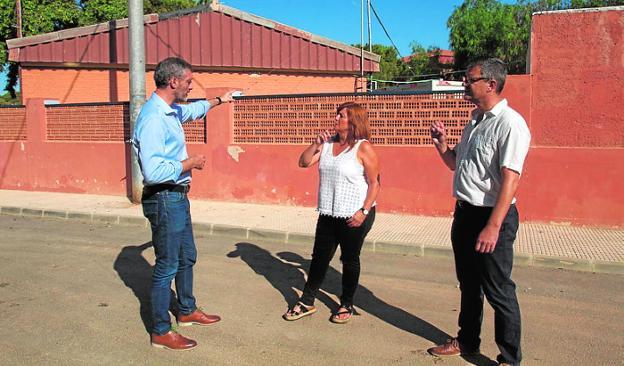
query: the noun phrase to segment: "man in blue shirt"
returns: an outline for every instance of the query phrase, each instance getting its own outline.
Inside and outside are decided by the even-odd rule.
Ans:
[[[192,88],[192,78],[191,65],[183,59],[171,57],[162,61],[157,65],[154,76],[157,89],[143,107],[138,117],[133,138],[144,180],[142,202],[144,214],[151,224],[153,245],[156,259],[152,278],[151,301],[153,324],[151,343],[156,347],[178,350],[194,348],[198,343],[171,330],[171,320],[168,312],[171,298],[171,281],[175,278],[179,314],[177,320],[179,325],[207,325],[220,321],[220,316],[206,314],[197,308],[193,290],[193,268],[197,254],[193,236],[189,202],[187,196],[190,186],[192,169],[202,169],[205,163],[205,155],[188,156],[182,123],[204,117],[211,107],[232,101],[232,91],[213,99],[180,105],[175,103],[185,102]]]

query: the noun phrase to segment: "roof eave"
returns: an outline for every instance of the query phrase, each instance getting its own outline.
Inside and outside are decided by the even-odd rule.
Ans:
[[[162,19],[177,17],[208,11],[215,11],[252,23],[256,24],[304,39],[319,44],[334,48],[353,55],[360,56],[363,54],[364,59],[379,63],[381,59],[379,55],[326,38],[277,22],[215,2],[208,6],[200,6],[195,8],[164,14],[149,14],[144,16],[144,20],[145,24],[155,23]],[[12,39],[6,41],[9,50],[44,43],[58,41],[65,39],[95,34],[128,27],[128,19],[124,18],[107,22],[38,35]],[[9,58],[10,62],[19,60]],[[13,55],[18,55],[18,52],[13,52]]]
[[[10,39],[6,41],[9,50],[22,47],[43,43],[57,41],[69,38],[95,34],[128,27],[128,18],[122,19],[86,26],[62,30],[54,32],[26,37]],[[159,18],[158,14],[148,14],[143,16],[145,24],[148,24],[157,22]]]
[[[301,30],[297,28],[280,23],[246,12],[218,3],[211,6],[212,10],[252,23],[256,24],[285,33],[294,35],[301,38],[308,40],[315,43],[324,45],[347,52],[347,53],[359,56],[361,55],[361,50],[357,48],[320,36]],[[379,63],[381,59],[379,55],[365,51],[364,52],[364,58],[368,60]]]

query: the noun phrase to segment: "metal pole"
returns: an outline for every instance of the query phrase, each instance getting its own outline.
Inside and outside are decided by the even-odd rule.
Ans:
[[[132,135],[134,131],[137,118],[142,107],[145,102],[145,61],[143,0],[128,0],[129,30],[129,70],[130,78],[129,82],[130,96],[130,134]],[[138,162],[136,151],[133,146],[130,146],[131,155],[130,162],[132,175],[131,182],[126,182],[131,185],[132,196],[130,198],[133,203],[141,203],[142,183],[143,179]]]
[[[367,0],[367,9],[368,29],[368,36],[369,52],[373,53],[372,52],[372,37],[371,18],[370,14],[371,6],[371,0]]]
[[[360,76],[363,77],[364,75],[364,23],[364,0],[361,0],[361,43],[360,41],[361,49],[361,63],[360,61],[361,72]]]
[[[16,13],[17,33],[17,38],[21,38],[22,36],[22,17],[21,6],[21,2],[20,0],[16,0]]]
[[[371,19],[370,13],[371,7],[371,0],[367,0],[367,10],[368,30],[368,38],[369,52],[372,53],[372,40]],[[370,85],[370,89],[372,90],[377,89],[373,87],[372,77],[372,73],[369,73],[369,78],[371,82]],[[365,91],[368,92],[368,89]]]

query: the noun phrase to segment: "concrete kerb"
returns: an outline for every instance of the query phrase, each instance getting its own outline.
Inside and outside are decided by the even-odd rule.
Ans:
[[[407,245],[404,243],[397,242],[379,241],[374,241],[373,252],[388,253],[406,255],[411,255],[420,257],[424,256],[424,244]]]
[[[21,216],[22,210],[21,208],[17,207],[1,207],[0,210],[0,214],[7,215],[14,215]]]
[[[68,212],[64,211],[48,210],[44,210],[43,213],[43,217],[45,218],[58,219],[67,219]]]
[[[24,208],[21,210],[21,214],[22,216],[33,217],[43,217],[43,210],[37,209],[33,209]]]
[[[283,231],[254,228],[249,228],[231,225],[203,223],[193,223],[194,231],[198,234],[215,235],[241,239],[266,241],[267,240],[290,244],[312,244],[314,240],[314,235],[303,233],[294,233]],[[31,217],[39,217],[47,219],[60,219],[73,220],[94,223],[143,227],[150,227],[147,219],[142,217],[66,211],[34,209],[8,206],[4,207],[0,206],[0,214],[5,215]],[[567,258],[536,255],[516,252],[514,256],[514,266],[552,268],[577,271],[618,274],[624,274],[624,263],[576,258]],[[364,245],[363,250],[374,252],[429,257],[442,257],[452,259],[453,255],[452,247],[430,246],[420,243],[411,244],[398,242],[372,241],[367,240]]]

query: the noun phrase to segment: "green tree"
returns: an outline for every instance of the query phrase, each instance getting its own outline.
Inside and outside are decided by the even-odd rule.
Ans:
[[[22,32],[23,36],[27,36],[60,30],[78,25],[79,10],[77,4],[72,0],[22,0]],[[17,37],[17,32],[15,10],[15,1],[11,0],[0,0],[0,64],[4,70],[8,70],[8,80],[6,89],[12,98],[16,98],[15,84],[17,84],[18,70],[17,65],[13,63],[7,64],[7,56],[6,40]]]
[[[120,19],[128,17],[128,0],[83,0],[79,2],[82,10],[80,21],[81,25],[86,25],[118,19]],[[190,8],[205,2],[201,0],[144,0],[144,14],[157,13],[163,13],[183,9]]]
[[[515,4],[503,4],[496,0],[466,0],[454,10],[446,23],[450,31],[450,44],[455,53],[455,67],[460,70],[465,68],[470,61],[478,58],[494,56],[499,58],[507,63],[510,73],[524,73],[526,69],[526,58],[531,25],[531,13],[539,11],[556,10],[591,7],[614,6],[624,4],[624,0],[520,0]]]
[[[431,79],[439,76],[440,71],[442,68],[438,61],[438,56],[440,52],[440,48],[435,46],[429,46],[426,50],[420,43],[413,41],[410,45],[412,53],[407,64],[407,72],[403,75],[406,79],[411,81],[418,80]]]
[[[0,95],[0,105],[17,105],[21,104],[20,99],[21,101],[21,94],[18,90],[16,93],[16,97],[14,98],[9,94],[11,93],[6,92]]]
[[[448,20],[447,25],[450,30],[450,44],[455,53],[455,66],[459,69],[464,69],[471,59],[494,56],[508,63],[511,73],[524,72],[525,67],[528,35],[530,25],[527,26],[526,14],[517,10],[522,6],[507,4],[502,4],[495,0],[465,0],[463,4],[456,8]]]

